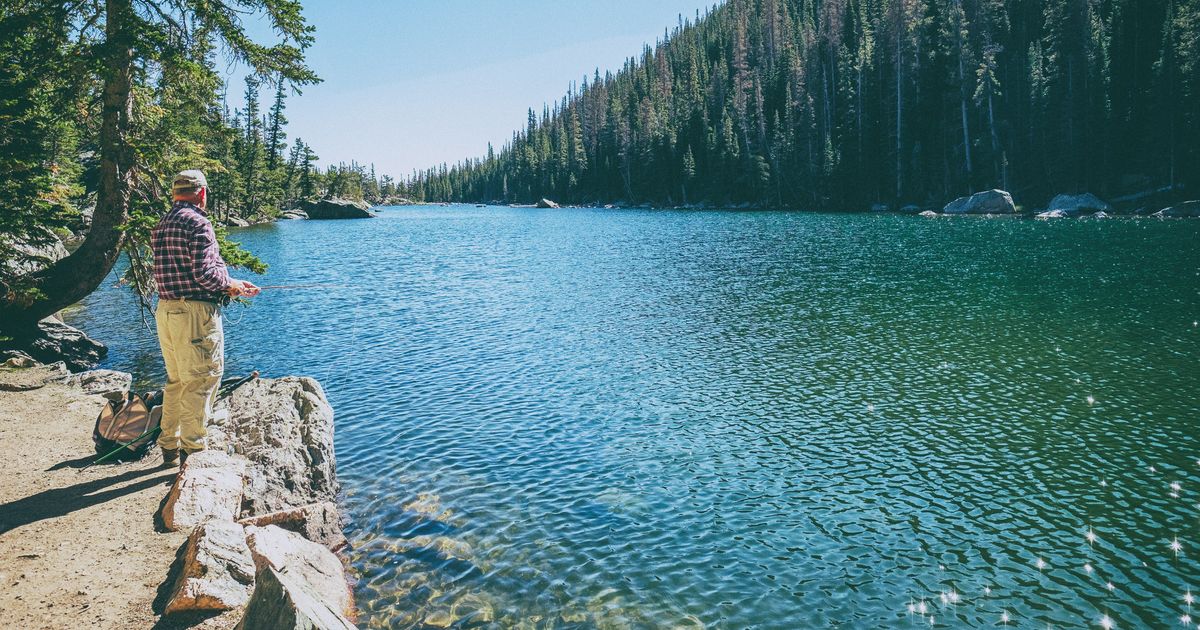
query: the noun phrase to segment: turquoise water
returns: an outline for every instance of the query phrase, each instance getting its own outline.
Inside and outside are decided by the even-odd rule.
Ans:
[[[234,236],[272,265],[262,284],[328,283],[332,288],[267,292],[250,309],[233,308],[227,326],[229,371],[313,375],[322,381],[337,413],[337,450],[364,627],[708,628],[925,627],[1014,627],[1096,627],[1107,614],[1118,628],[1180,627],[1188,589],[1200,596],[1200,221],[987,219],[757,212],[550,210],[454,207],[389,208],[373,221],[283,223],[241,230]],[[107,286],[89,299],[73,321],[112,347],[108,365],[160,379],[159,357],[123,289]]]

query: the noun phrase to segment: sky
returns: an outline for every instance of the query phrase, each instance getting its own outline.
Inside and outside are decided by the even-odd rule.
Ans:
[[[524,127],[530,106],[540,115],[544,103],[558,102],[570,86],[595,70],[618,70],[629,56],[639,55],[645,43],[652,44],[677,24],[680,15],[690,19],[714,3],[692,0],[311,0],[304,2],[306,19],[316,27],[316,43],[306,52],[309,65],[324,81],[287,100],[288,142],[300,137],[314,149],[323,164],[354,161],[375,165],[377,173],[401,177],[433,165],[485,154],[489,140],[499,150],[515,129]],[[221,68],[229,84],[229,107],[241,108],[244,70],[227,65]],[[263,21],[250,17],[247,30],[261,43],[269,42],[272,34]],[[263,109],[268,107],[274,90],[263,88]]]

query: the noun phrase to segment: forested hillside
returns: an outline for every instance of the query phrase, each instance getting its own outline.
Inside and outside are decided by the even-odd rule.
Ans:
[[[526,126],[497,153],[413,175],[413,195],[429,200],[530,202],[544,196],[567,202],[752,203],[808,208],[861,209],[876,203],[937,205],[973,190],[995,187],[1011,190],[1022,203],[1041,203],[1056,193],[1086,191],[1110,197],[1154,188],[1200,184],[1200,0],[731,0],[704,15],[685,20],[615,74],[595,75],[538,115],[531,109]]]

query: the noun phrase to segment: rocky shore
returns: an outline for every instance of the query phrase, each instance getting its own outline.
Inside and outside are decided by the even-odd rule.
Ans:
[[[209,434],[209,449],[191,456],[181,469],[163,467],[156,451],[137,463],[84,467],[95,458],[90,439],[93,421],[108,396],[122,396],[132,377],[108,370],[70,374],[63,363],[46,365],[17,358],[0,367],[0,580],[0,627],[43,628],[82,627],[115,628],[154,627],[259,628],[353,628],[355,613],[350,583],[338,551],[347,546],[338,509],[333,412],[318,382],[304,376],[252,380],[219,403]]]

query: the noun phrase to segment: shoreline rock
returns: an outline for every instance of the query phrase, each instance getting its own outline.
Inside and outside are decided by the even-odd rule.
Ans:
[[[89,337],[81,331],[53,317],[47,317],[33,326],[28,326],[22,329],[7,331],[13,338],[0,343],[0,352],[22,352],[41,364],[50,364],[62,361],[71,372],[82,372],[96,367],[107,355],[107,347]]]
[[[947,204],[943,209],[943,214],[1014,214],[1016,210],[1010,193],[998,189],[976,192],[968,197],[961,197]]]

